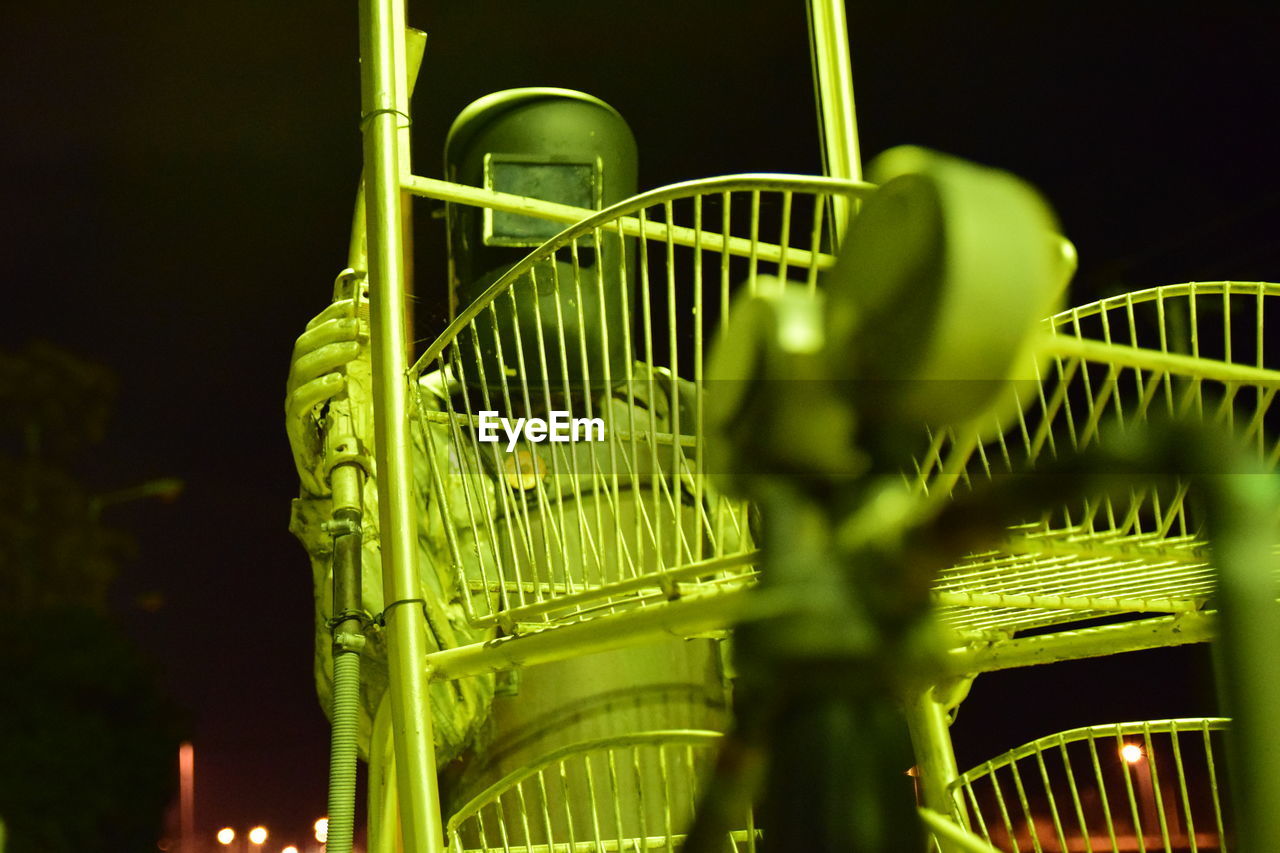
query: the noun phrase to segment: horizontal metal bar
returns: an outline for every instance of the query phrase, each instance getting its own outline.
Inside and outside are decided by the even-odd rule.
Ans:
[[[1241,383],[1259,387],[1280,388],[1280,371],[1201,357],[1086,339],[1059,333],[1047,339],[1044,344],[1044,353],[1067,358],[1077,358],[1123,368],[1136,368],[1158,373],[1167,373],[1227,383]]]
[[[674,244],[778,263],[785,257],[788,264],[805,267],[815,264],[820,270],[834,266],[835,256],[823,253],[814,254],[806,250],[737,237],[726,238],[718,233],[646,220],[642,223],[636,216],[606,217],[594,227],[635,237],[643,234],[647,239],[662,242],[670,239]],[[527,197],[417,176],[410,176],[403,181],[403,188],[412,194],[444,201],[487,208],[570,224],[582,222],[591,217],[599,217],[602,211],[550,202]],[[742,184],[744,189],[770,189],[761,183],[771,181],[789,187],[798,181],[812,182],[819,179],[772,175],[744,175],[718,179],[714,182],[690,182],[691,186],[707,183],[707,191],[730,192],[721,183]],[[873,185],[854,182],[833,182],[829,185],[818,184],[816,189],[868,195],[875,190]],[[652,204],[658,203],[672,195],[666,190],[683,189],[687,185],[679,184],[655,192]],[[629,207],[646,196],[623,202]]]
[[[724,627],[739,621],[762,618],[788,611],[793,598],[745,588],[674,601],[656,606],[637,609],[603,618],[551,628],[530,635],[510,636],[436,652],[425,656],[429,677],[435,680],[449,680],[642,644],[659,639],[680,638]]]
[[[403,181],[403,189],[415,195],[447,202],[487,208],[570,224],[578,222],[597,213],[596,209],[578,207],[436,179],[415,176],[411,176]]]
[[[449,680],[637,645],[669,637],[683,637],[727,627],[737,622],[780,614],[797,605],[793,598],[779,591],[764,592],[751,588],[741,588],[640,608],[609,616],[440,651],[424,656],[429,675],[433,680]],[[1216,614],[1197,612],[1010,640],[979,646],[974,643],[949,651],[945,668],[955,675],[966,675],[1210,641],[1215,634]]]
[[[1209,612],[1198,612],[1136,621],[1004,641],[979,647],[973,644],[952,650],[948,656],[947,669],[957,675],[975,675],[980,673],[1104,656],[1120,653],[1183,645],[1210,641],[1215,636],[1216,614]]]

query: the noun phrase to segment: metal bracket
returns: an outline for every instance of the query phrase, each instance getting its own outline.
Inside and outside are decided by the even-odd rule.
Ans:
[[[339,518],[323,522],[320,526],[322,531],[334,537],[342,535],[361,533],[361,526],[353,520],[344,518]]]
[[[345,652],[361,652],[366,644],[366,638],[362,633],[346,632],[339,632],[334,635],[333,640],[333,645],[335,650]]]

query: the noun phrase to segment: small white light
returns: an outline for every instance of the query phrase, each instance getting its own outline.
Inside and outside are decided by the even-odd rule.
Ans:
[[[1131,743],[1125,743],[1120,750],[1120,755],[1123,760],[1130,764],[1135,764],[1141,761],[1144,756],[1143,750],[1139,745]]]
[[[329,822],[327,817],[322,817],[315,822],[314,827],[316,840],[322,844],[327,843],[328,827]]]
[[[219,830],[216,837],[219,842],[224,845],[230,845],[234,840],[236,836],[235,830],[229,827],[226,827]]]
[[[258,826],[250,830],[248,834],[248,838],[250,842],[256,845],[260,845],[264,843],[268,837],[268,833],[266,827]]]

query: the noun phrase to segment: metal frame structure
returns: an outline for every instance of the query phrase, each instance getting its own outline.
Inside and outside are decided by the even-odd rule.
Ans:
[[[470,818],[548,770],[568,754],[508,779],[466,805],[446,825],[437,788],[428,687],[433,680],[457,679],[672,636],[689,636],[781,612],[791,604],[747,591],[755,554],[747,540],[736,549],[692,548],[651,575],[559,579],[546,585],[513,571],[496,579],[459,577],[474,593],[504,595],[504,607],[476,606],[468,615],[478,625],[499,625],[507,635],[499,640],[428,653],[418,575],[411,425],[415,418],[440,440],[463,446],[459,423],[469,423],[475,411],[424,411],[415,380],[496,309],[516,281],[549,257],[571,257],[578,282],[577,241],[611,233],[657,246],[674,258],[677,247],[690,252],[698,297],[709,279],[727,307],[730,259],[748,259],[752,284],[762,263],[780,278],[801,269],[810,284],[832,263],[836,239],[821,240],[823,226],[837,237],[873,186],[861,181],[844,15],[841,0],[813,0],[810,17],[827,178],[754,175],[698,181],[649,193],[605,211],[589,210],[415,176],[409,156],[409,83],[404,0],[364,0],[360,3],[365,216],[371,311],[376,455],[390,676],[389,700],[376,726],[374,772],[382,828],[372,846],[380,853],[396,848],[385,823],[398,812],[404,850],[435,852]],[[1266,411],[1280,385],[1280,371],[1265,364],[1262,332],[1265,297],[1280,294],[1278,285],[1216,283],[1163,288],[1111,299],[1051,317],[1050,372],[1034,385],[1035,400],[1011,422],[927,436],[912,483],[922,508],[932,506],[976,482],[1054,454],[1064,426],[1076,449],[1094,442],[1105,413],[1141,421],[1158,405],[1244,427],[1264,464],[1274,469],[1280,449],[1263,438]],[[1210,640],[1216,617],[1204,611],[1211,584],[1205,554],[1180,492],[1135,494],[1128,503],[1096,503],[1014,529],[997,553],[975,555],[942,575],[934,596],[943,620],[957,632],[948,673],[961,679],[992,670]],[[533,216],[573,226],[530,255],[460,314],[413,368],[406,357],[404,207],[411,195]],[[950,700],[937,685],[924,685],[908,706],[927,821],[945,849],[992,849],[963,831],[972,784],[1003,761],[960,775],[947,731]],[[793,245],[785,223],[777,240],[732,233],[730,197],[754,199],[753,228],[761,195],[775,194],[787,213],[798,198],[816,199],[802,245]],[[1189,299],[1193,330],[1198,298],[1219,297],[1226,312],[1225,351],[1206,353],[1195,336],[1183,353],[1164,335],[1166,306]],[[1256,335],[1249,364],[1232,361],[1232,304],[1256,299]],[[685,472],[681,431],[647,435],[645,453],[672,452],[667,498]],[[625,849],[621,830],[564,849]],[[1159,342],[1140,341],[1140,312],[1158,311]],[[724,222],[703,223],[703,199],[718,198]],[[501,849],[562,849],[563,845],[537,846],[526,827],[522,844],[508,838]],[[599,494],[617,494],[620,467],[600,475]],[[693,199],[696,213],[687,225],[673,218],[673,204]],[[1144,618],[1082,628],[1073,623],[1119,614]],[[638,437],[625,431],[609,437],[615,452]],[[675,305],[675,279],[667,268],[667,305]],[[1022,639],[1014,633],[1031,627],[1054,631]],[[703,488],[700,447],[693,488]],[[1002,764],[1044,752],[1038,744]],[[438,466],[431,466],[438,495],[445,494]],[[452,561],[460,566],[462,548],[451,540]],[[519,526],[521,509],[512,505],[505,514]],[[1022,436],[1023,447],[1011,449],[1005,435]],[[603,750],[636,745],[629,742],[595,744]],[[684,731],[674,741],[713,737]],[[1169,729],[1142,723],[1143,736]],[[1067,733],[1051,742],[1059,747],[1080,733]],[[670,845],[677,831],[668,827],[660,843]],[[541,382],[554,383],[543,364]]]
[[[426,624],[421,607],[411,606],[417,594],[418,569],[413,538],[415,512],[411,473],[410,407],[405,339],[406,248],[401,228],[406,193],[471,204],[574,223],[596,213],[412,175],[408,132],[410,107],[404,0],[362,0],[359,7],[362,98],[361,125],[364,136],[364,209],[367,244],[375,418],[375,456],[377,465],[384,582],[389,653],[391,729],[404,848],[429,853],[440,850],[443,834],[432,746],[432,731],[426,687],[434,669],[423,645]],[[825,116],[825,147],[836,173],[856,177],[859,170],[842,2],[838,0],[814,0],[810,16],[820,47],[814,62]]]

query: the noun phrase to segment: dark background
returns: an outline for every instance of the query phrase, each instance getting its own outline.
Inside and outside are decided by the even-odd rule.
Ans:
[[[136,535],[141,548],[116,585],[115,603],[130,632],[159,663],[167,689],[190,711],[196,748],[198,822],[206,838],[221,825],[271,827],[270,849],[303,841],[324,807],[328,731],[311,683],[311,587],[306,556],[285,530],[295,479],[282,425],[283,388],[292,341],[325,302],[344,260],[360,151],[355,4],[331,2],[81,3],[9,3],[3,14],[0,165],[3,170],[4,349],[42,338],[115,370],[121,385],[112,426],[86,475],[102,491],[170,475],[188,484],[180,501],[114,506],[109,520]],[[849,16],[860,136],[864,157],[907,141],[1009,169],[1037,184],[1056,207],[1082,258],[1074,301],[1178,280],[1280,278],[1280,202],[1275,149],[1277,11],[1273,4],[967,3],[849,1]],[[479,95],[510,86],[552,85],[583,89],[614,104],[631,123],[641,147],[641,187],[742,171],[817,172],[819,162],[803,4],[688,0],[643,3],[450,1],[412,4],[409,21],[431,34],[415,104],[415,171],[438,178],[443,137],[454,114]],[[1207,711],[1207,693],[1177,686],[1195,655],[1166,652],[980,679],[956,732],[962,765],[1066,725]],[[446,313],[442,225],[419,203],[418,338],[438,333]]]

